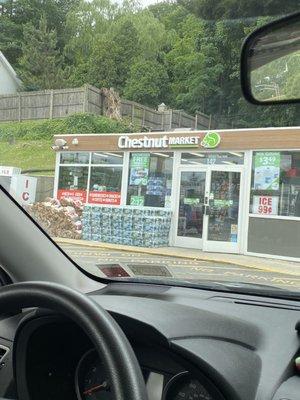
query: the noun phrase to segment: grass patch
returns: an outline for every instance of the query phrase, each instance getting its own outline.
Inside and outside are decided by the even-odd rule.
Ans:
[[[36,140],[28,141],[20,140],[14,144],[10,144],[6,142],[0,142],[0,165],[18,167],[24,170],[32,169],[55,170],[55,152],[51,148],[52,141],[46,140]],[[50,172],[46,172],[41,175],[54,175]]]
[[[15,139],[30,140],[30,141],[39,139],[50,140],[57,134],[70,134],[107,133],[129,133],[134,131],[134,127],[127,121],[118,121],[110,119],[106,117],[85,113],[78,113],[62,119],[31,121],[0,123],[0,140],[4,140],[6,141]]]
[[[55,166],[55,153],[50,147],[53,143],[53,136],[57,134],[119,133],[128,133],[136,131],[134,127],[126,120],[120,121],[113,120],[105,117],[87,113],[78,113],[62,119],[31,121],[0,123],[0,165],[19,167],[23,170],[34,169],[50,169],[54,170]],[[35,174],[51,175],[51,172],[42,172]]]

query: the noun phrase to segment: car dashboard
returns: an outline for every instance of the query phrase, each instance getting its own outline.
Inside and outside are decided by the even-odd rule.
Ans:
[[[300,317],[300,306],[298,302],[259,297],[159,285],[113,283],[101,290],[88,295],[111,314],[120,325],[132,345],[142,370],[146,385],[149,400],[299,400],[300,378],[295,367],[295,360],[300,354],[300,337],[296,327]],[[11,367],[15,363],[18,392],[22,391],[22,400],[112,400],[111,386],[104,366],[84,332],[73,322],[48,310],[28,310],[14,317],[3,318],[0,322],[0,397],[18,398]],[[1,345],[5,353],[1,360]]]

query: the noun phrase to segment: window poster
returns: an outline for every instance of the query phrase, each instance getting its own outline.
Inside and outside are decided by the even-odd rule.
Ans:
[[[254,174],[254,190],[279,190],[280,164],[280,152],[259,152],[255,154],[254,167],[255,167]]]
[[[130,185],[140,186],[146,186],[148,183],[149,168],[150,158],[150,153],[132,153],[131,157],[130,168]]]

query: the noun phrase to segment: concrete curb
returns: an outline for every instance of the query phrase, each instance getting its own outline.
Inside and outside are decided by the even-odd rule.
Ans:
[[[146,254],[152,255],[172,257],[211,262],[232,265],[234,265],[245,268],[258,270],[266,272],[276,273],[300,277],[300,262],[299,265],[299,272],[292,269],[297,267],[280,266],[280,269],[273,266],[259,264],[262,260],[258,257],[253,257],[258,264],[254,264],[248,260],[243,261],[239,260],[230,259],[230,254],[226,254],[226,258],[222,257],[215,257],[206,253],[197,255],[185,254],[173,250],[169,251],[164,248],[148,248],[105,243],[92,242],[81,240],[62,238],[55,238],[53,240],[59,244],[64,244],[79,245],[87,247],[106,249],[113,250]]]

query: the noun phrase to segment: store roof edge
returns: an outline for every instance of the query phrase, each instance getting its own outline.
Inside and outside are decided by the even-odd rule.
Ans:
[[[65,133],[53,135],[53,137],[63,137],[86,136],[104,136],[102,135],[111,136],[120,136],[124,135],[128,136],[141,135],[147,136],[148,135],[159,135],[157,136],[177,134],[175,135],[181,134],[190,134],[191,136],[194,134],[209,132],[216,132],[220,133],[225,132],[238,132],[261,131],[282,131],[286,130],[290,131],[294,131],[300,130],[300,126],[294,127],[263,127],[253,128],[231,129],[214,129],[186,131],[175,131],[145,132],[123,133],[85,133],[63,134]]]

